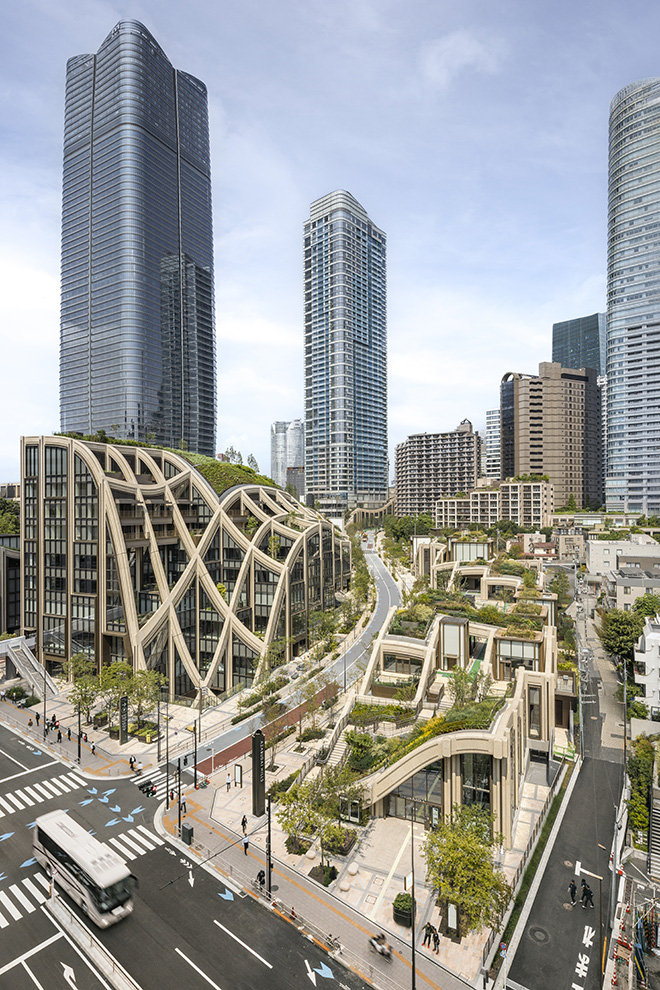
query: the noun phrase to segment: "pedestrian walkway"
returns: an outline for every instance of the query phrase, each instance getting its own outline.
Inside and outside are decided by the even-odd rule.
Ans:
[[[163,840],[153,832],[142,825],[138,825],[126,832],[108,839],[108,843],[114,847],[125,860],[130,861],[164,844]]]
[[[30,785],[22,783],[20,788],[3,794],[0,798],[0,818],[39,804],[86,786],[84,779],[74,773],[67,773]]]
[[[25,877],[18,883],[9,885],[5,888],[0,888],[0,929],[5,929],[13,922],[19,921],[25,916],[33,913],[46,901],[50,888],[49,882],[43,872],[38,872],[29,877]]]

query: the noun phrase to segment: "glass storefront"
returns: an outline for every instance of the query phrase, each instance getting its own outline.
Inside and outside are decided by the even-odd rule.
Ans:
[[[426,824],[436,824],[442,816],[443,761],[440,760],[419,771],[393,791],[389,796],[389,807],[388,814],[393,817],[406,818],[411,819],[411,801],[414,806],[414,816],[416,821]]]

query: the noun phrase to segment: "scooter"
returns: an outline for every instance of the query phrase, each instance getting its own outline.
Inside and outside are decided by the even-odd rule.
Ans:
[[[372,936],[369,940],[369,945],[377,952],[386,958],[391,960],[392,956],[392,951],[391,946],[387,942],[384,935],[382,934]]]

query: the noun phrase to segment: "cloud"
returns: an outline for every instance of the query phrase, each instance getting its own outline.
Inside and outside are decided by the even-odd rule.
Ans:
[[[490,39],[485,43],[477,38],[474,34],[464,29],[460,29],[425,43],[421,47],[419,58],[419,66],[423,81],[431,88],[442,91],[447,90],[458,75],[465,70],[470,69],[481,73],[492,74],[499,70],[503,56],[503,48],[500,42]]]

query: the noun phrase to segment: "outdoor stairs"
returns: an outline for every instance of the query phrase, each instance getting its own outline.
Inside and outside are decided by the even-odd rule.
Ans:
[[[445,687],[445,689],[439,701],[437,708],[437,715],[443,715],[454,705],[454,700],[450,692]]]
[[[45,691],[52,697],[56,696],[59,692],[57,685],[44,666],[37,659],[28,645],[25,637],[19,636],[2,642],[0,652],[9,657],[18,673],[28,684],[31,692],[42,698]]]
[[[651,876],[660,880],[660,789],[654,788],[651,804],[649,842],[649,871]]]
[[[343,764],[347,754],[347,744],[343,732],[337,740],[329,757],[326,766],[334,768],[342,765]]]

